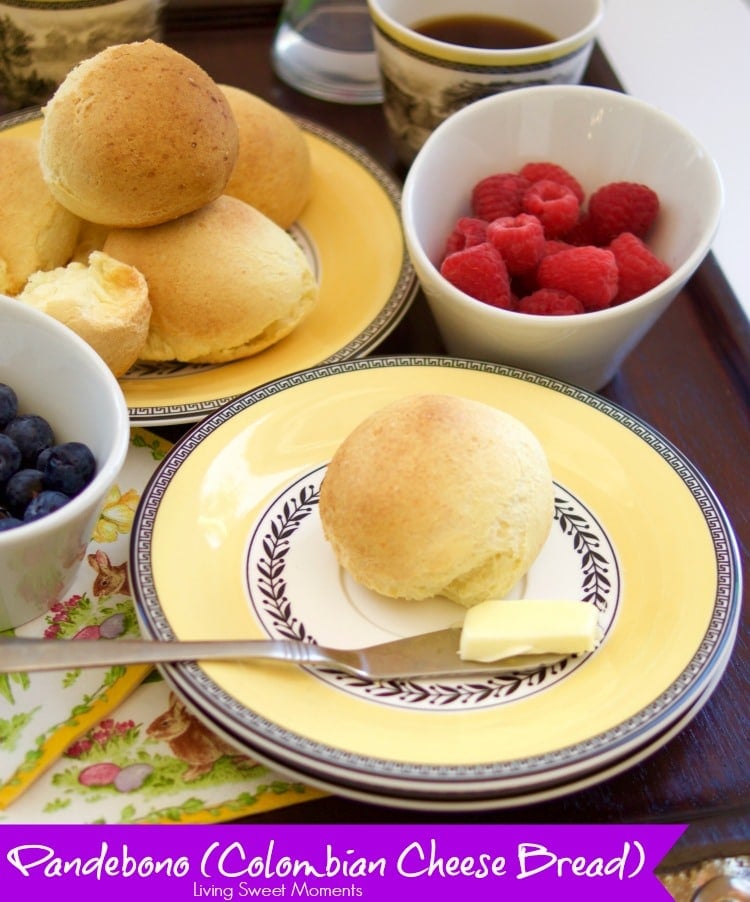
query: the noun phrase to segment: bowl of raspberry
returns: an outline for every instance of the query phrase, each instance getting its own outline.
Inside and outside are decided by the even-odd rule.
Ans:
[[[478,100],[449,117],[428,137],[407,174],[402,195],[402,220],[408,252],[448,353],[523,368],[597,392],[610,382],[628,355],[676,297],[708,253],[719,225],[724,199],[720,173],[710,154],[680,122],[638,98],[608,89],[578,85],[528,87]]]
[[[65,595],[79,569],[104,502],[124,462],[130,439],[129,413],[118,382],[100,356],[68,327],[17,299],[0,295],[0,526],[0,630],[11,630],[41,615]]]

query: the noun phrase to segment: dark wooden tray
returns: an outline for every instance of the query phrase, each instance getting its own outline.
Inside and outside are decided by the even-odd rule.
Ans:
[[[750,438],[750,325],[713,256],[709,255],[688,286],[627,360],[618,375],[602,394],[654,426],[688,456],[714,489],[735,528],[741,552],[743,573],[747,578],[750,540],[750,483],[746,471]],[[750,806],[750,701],[750,614],[746,605],[732,661],[710,701],[682,733],[645,761],[618,777],[560,800],[471,816],[473,823],[647,822],[664,821],[692,824],[673,854],[681,860],[698,857],[696,851],[710,841],[712,852],[748,845]],[[374,158],[400,178],[405,174],[388,143],[380,106],[352,107],[318,101],[289,89],[273,75],[269,63],[269,50],[279,4],[252,4],[209,9],[198,4],[167,11],[164,40],[202,65],[218,81],[243,87],[290,112],[323,124],[364,147]],[[331,797],[252,818],[253,822],[424,822],[425,815]],[[424,299],[420,296],[403,321],[377,353],[440,353],[444,352]],[[588,83],[620,90],[618,79],[598,46],[594,51],[585,79]],[[466,821],[464,816],[440,816],[442,823]]]

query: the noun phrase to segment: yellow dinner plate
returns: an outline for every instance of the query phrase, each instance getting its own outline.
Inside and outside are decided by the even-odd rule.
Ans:
[[[572,793],[582,791],[614,777],[642,762],[678,735],[700,712],[710,698],[726,667],[725,662],[716,668],[716,674],[703,690],[698,699],[662,730],[649,737],[646,743],[629,749],[622,757],[609,760],[602,768],[571,776],[564,782],[548,782],[540,780],[536,786],[516,794],[504,791],[502,795],[472,796],[467,792],[457,798],[443,799],[438,792],[426,798],[424,794],[417,796],[389,795],[386,786],[380,787],[377,792],[344,785],[339,774],[339,782],[323,777],[319,774],[306,774],[303,768],[297,767],[293,775],[329,794],[345,795],[361,801],[378,803],[394,807],[433,812],[471,812],[511,808],[551,801]],[[241,747],[247,746],[246,740],[233,734],[225,721],[217,722],[206,710],[195,709],[202,722],[215,732]],[[283,771],[286,766],[275,761],[271,756],[264,755],[266,765]],[[170,673],[169,682],[179,687],[181,682]],[[603,818],[607,820],[607,812],[602,812]],[[725,654],[732,652],[730,646]]]
[[[313,176],[312,198],[290,232],[305,252],[320,284],[319,303],[307,319],[289,336],[256,356],[219,366],[179,364],[137,365],[121,381],[133,424],[158,425],[195,422],[237,396],[265,382],[317,364],[358,358],[372,352],[392,331],[409,308],[418,286],[405,248],[399,216],[400,186],[363,150],[329,130],[305,120],[298,120],[311,149]],[[41,122],[39,111],[26,111],[0,119],[0,136],[38,135]]]
[[[159,640],[283,636],[338,646],[364,645],[445,626],[460,618],[460,610],[442,598],[415,603],[391,601],[361,588],[340,568],[320,529],[316,496],[326,465],[339,443],[367,414],[400,397],[430,390],[484,401],[516,415],[536,433],[546,450],[555,480],[555,515],[548,541],[530,571],[512,594],[523,597],[579,597],[597,608],[603,640],[593,653],[527,674],[484,678],[371,682],[330,670],[238,663],[166,665],[163,672],[205,717],[241,744],[307,779],[363,797],[462,805],[511,797],[581,780],[650,745],[703,702],[727,665],[737,630],[740,602],[738,557],[733,535],[719,502],[699,472],[669,442],[637,418],[600,397],[541,376],[491,364],[443,358],[382,357],[315,368],[269,384],[234,401],[193,429],[168,455],[142,497],[131,547],[134,591],[144,631]]]

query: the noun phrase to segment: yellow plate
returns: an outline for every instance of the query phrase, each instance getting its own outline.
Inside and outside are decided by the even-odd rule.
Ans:
[[[403,395],[427,391],[450,393],[494,404],[526,422],[544,443],[557,488],[555,519],[549,540],[516,595],[578,596],[597,605],[605,638],[594,653],[529,677],[375,683],[295,667],[208,663],[165,667],[165,674],[209,720],[245,745],[304,776],[361,796],[454,802],[498,798],[580,779],[643,747],[683,716],[726,666],[737,629],[740,601],[737,553],[731,529],[708,484],[679,451],[638,419],[594,394],[523,371],[473,361],[385,357],[318,368],[281,380],[237,400],[194,429],[167,457],[142,499],[131,546],[134,588],[144,631],[160,639],[290,636],[323,644],[362,645],[446,625],[457,611],[443,599],[401,605],[360,589],[340,570],[318,524],[317,490],[324,468],[338,444],[368,413]]]
[[[359,358],[373,351],[399,323],[415,296],[417,284],[404,244],[399,215],[400,187],[366,152],[326,128],[298,119],[311,149],[314,180],[311,199],[297,223],[289,230],[306,253],[320,284],[319,302],[314,311],[290,336],[258,355],[221,366],[200,366],[171,363],[155,366],[136,366],[121,382],[133,424],[152,425],[195,422],[237,396],[265,382],[317,364]],[[39,111],[26,112],[0,119],[0,136],[38,135],[41,122]]]

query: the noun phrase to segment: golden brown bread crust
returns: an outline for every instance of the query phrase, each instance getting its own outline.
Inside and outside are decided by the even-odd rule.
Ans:
[[[340,563],[360,584],[389,597],[417,600],[442,595],[467,607],[488,599],[504,597],[527,572],[548,536],[553,514],[553,482],[544,450],[530,430],[514,417],[486,404],[447,395],[414,395],[375,411],[350,433],[334,454],[322,483],[318,507],[324,532]]]
[[[210,76],[191,60],[163,44],[151,40],[111,46],[73,68],[44,109],[40,145],[40,159],[45,180],[58,201],[81,218],[104,226],[145,227],[177,218],[215,199],[223,192],[237,159],[238,129],[224,95]]]
[[[21,291],[28,277],[36,271],[52,269],[69,262],[81,225],[79,218],[58,203],[44,182],[38,156],[38,143],[34,138],[16,136],[4,138],[0,144],[0,291],[13,296]]]
[[[288,115],[256,96],[240,88],[219,84],[229,103],[239,130],[239,147],[237,161],[224,193],[238,198],[254,206],[286,230],[297,220],[310,197],[312,186],[312,171],[310,151],[302,130]]]
[[[109,232],[104,245],[104,252],[138,269],[147,281],[152,309],[150,332],[140,358],[145,361],[178,360],[186,362],[221,363],[256,354],[291,332],[311,310],[317,298],[317,284],[305,256],[292,237],[257,210],[235,198],[225,196],[180,219],[146,229],[114,229]]]
[[[116,376],[124,375],[137,360],[147,337],[151,312],[146,281],[137,270],[98,251],[93,251],[87,263],[74,261],[65,266],[32,275],[17,299],[41,310],[69,327],[95,349]]]

